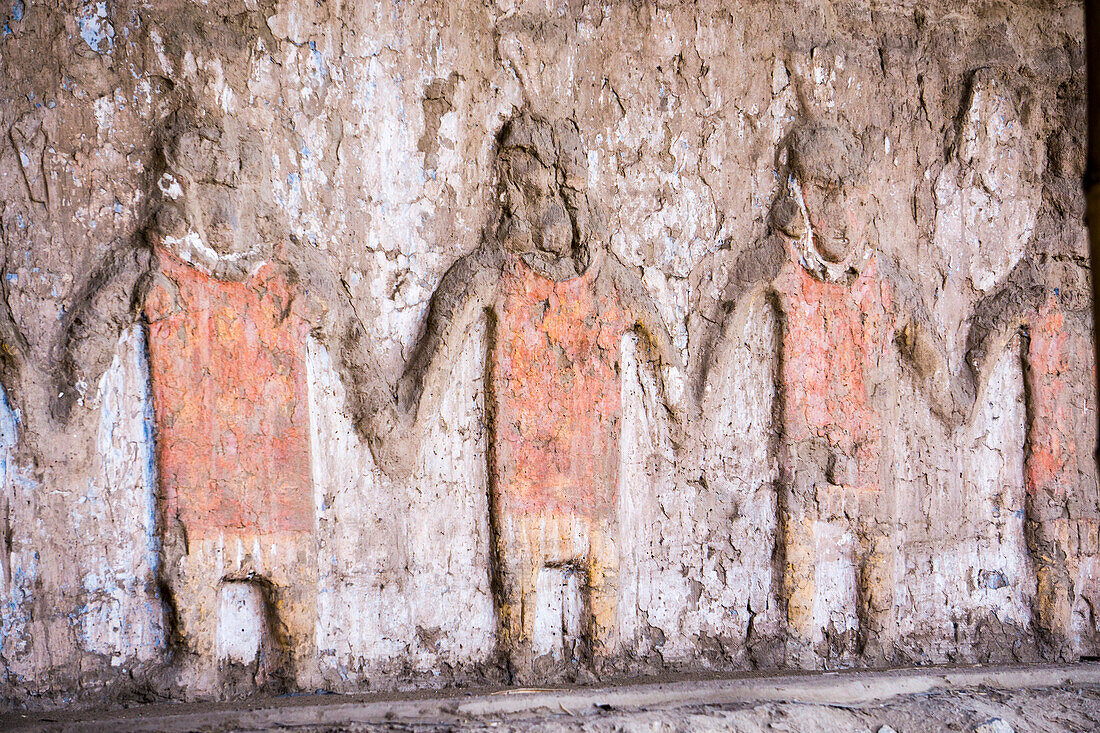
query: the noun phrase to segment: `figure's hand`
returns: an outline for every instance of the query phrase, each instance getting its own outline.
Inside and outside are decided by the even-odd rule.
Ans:
[[[416,369],[407,369],[400,379],[397,385],[397,395],[396,412],[408,419],[415,420],[419,405],[420,396],[422,391],[422,375]]]
[[[684,444],[688,437],[688,426],[695,424],[701,414],[701,407],[697,393],[691,380],[685,370],[677,364],[666,364],[662,371],[665,397],[677,430],[675,441],[679,444]]]
[[[902,355],[913,368],[918,384],[929,400],[932,411],[941,421],[950,426],[958,425],[967,420],[969,413],[965,380],[961,377],[953,381],[943,347],[922,324],[910,320],[897,334],[896,342]]]
[[[419,446],[418,432],[415,428],[415,414],[405,412],[391,404],[388,404],[369,418],[367,429],[369,445],[376,464],[383,473],[395,480],[403,480],[412,476],[416,469]]]

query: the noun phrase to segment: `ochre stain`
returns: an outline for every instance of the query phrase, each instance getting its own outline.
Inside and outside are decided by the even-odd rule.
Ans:
[[[285,273],[269,263],[262,266],[244,283],[226,282],[207,276],[162,249],[157,252],[163,277],[148,295],[146,311],[150,326],[149,344],[157,431],[158,464],[166,512],[180,519],[191,536],[200,537],[225,531],[266,533],[311,530],[313,525],[307,409],[303,349],[308,326],[292,309],[294,290]]]

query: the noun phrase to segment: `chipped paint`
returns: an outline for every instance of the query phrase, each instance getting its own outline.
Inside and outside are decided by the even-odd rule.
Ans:
[[[76,17],[80,30],[81,37],[90,49],[99,54],[110,54],[114,47],[115,41],[115,28],[109,20],[107,0],[93,0],[81,6],[76,13]]]
[[[506,267],[501,284],[500,307],[492,369],[493,393],[497,403],[494,419],[493,487],[506,601],[502,611],[507,644],[519,645],[532,642],[538,616],[537,583],[544,566],[575,564],[583,568],[596,643],[606,643],[614,632],[617,567],[614,514],[618,489],[618,443],[621,414],[619,382],[619,341],[632,322],[614,290],[601,296],[596,282],[602,269],[594,264],[582,275],[559,283],[539,275],[515,258]]]
[[[626,2],[569,7],[326,3],[131,5],[100,0],[55,7],[10,0],[0,13],[0,77],[5,79],[0,175],[3,490],[0,607],[1,694],[11,705],[97,703],[135,689],[167,697],[226,696],[255,689],[332,690],[582,678],[589,673],[1067,659],[1100,651],[1100,507],[1093,456],[1095,410],[1081,181],[1083,65],[1080,10],[1016,3],[1009,15],[931,4],[914,13],[875,12],[872,35],[840,13],[823,31],[801,7],[669,6],[649,14]],[[523,222],[524,196],[500,199],[502,126],[520,118],[541,119],[555,149],[548,189],[565,209]],[[608,286],[605,271],[554,284],[480,254],[495,244],[538,248],[541,228],[572,227],[571,246],[603,251],[629,285]],[[478,292],[456,309],[418,417],[404,415],[392,395],[441,301],[463,287]],[[220,587],[259,586],[272,640],[229,651]],[[808,127],[835,127],[852,149],[800,148],[789,143]],[[458,286],[444,274],[471,257],[485,268]],[[837,214],[832,193],[856,193]],[[547,152],[540,136],[516,146]],[[406,442],[392,461],[392,434]]]

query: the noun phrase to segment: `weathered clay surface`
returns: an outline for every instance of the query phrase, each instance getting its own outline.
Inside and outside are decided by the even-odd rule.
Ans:
[[[1094,457],[1096,407],[1083,209],[1083,8],[1078,2],[846,3],[371,3],[14,0],[0,8],[0,479],[0,655],[3,695],[11,704],[56,705],[76,696],[225,696],[257,689],[360,689],[724,668],[1063,659],[1100,653],[1100,494]]]

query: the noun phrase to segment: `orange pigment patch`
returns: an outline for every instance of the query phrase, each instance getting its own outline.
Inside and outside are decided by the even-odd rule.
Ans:
[[[1063,317],[1053,297],[1041,309],[1031,329],[1028,353],[1028,375],[1031,404],[1030,448],[1026,471],[1028,492],[1044,492],[1054,496],[1064,496],[1077,482],[1077,447],[1075,435],[1081,422],[1086,419],[1084,405],[1076,402],[1073,383],[1080,373],[1072,362],[1083,354],[1091,356],[1091,346],[1086,339],[1071,339],[1064,327]]]
[[[878,467],[881,448],[881,432],[878,415],[870,403],[867,382],[889,339],[887,314],[892,302],[888,284],[877,280],[873,260],[851,287],[819,281],[799,266],[790,266],[775,284],[784,297],[786,323],[781,374],[784,387],[785,422],[790,443],[815,438],[824,440],[837,452],[854,459],[856,468],[855,490],[879,490]]]
[[[499,328],[493,363],[493,385],[497,402],[494,477],[503,509],[519,513],[563,512],[592,517],[608,515],[615,507],[619,455],[618,442],[620,407],[619,351],[621,337],[633,324],[616,298],[596,296],[593,271],[569,281],[557,282],[540,276],[518,260],[511,261],[502,277]]]
[[[293,290],[284,273],[271,264],[264,265],[244,283],[222,281],[203,274],[164,250],[158,250],[161,272],[168,281],[158,283],[147,298],[146,313],[150,323],[149,347],[158,439],[158,461],[166,511],[179,518],[192,536],[199,537],[228,529],[266,533],[310,530],[313,522],[303,344],[308,329],[304,320],[292,312]]]

